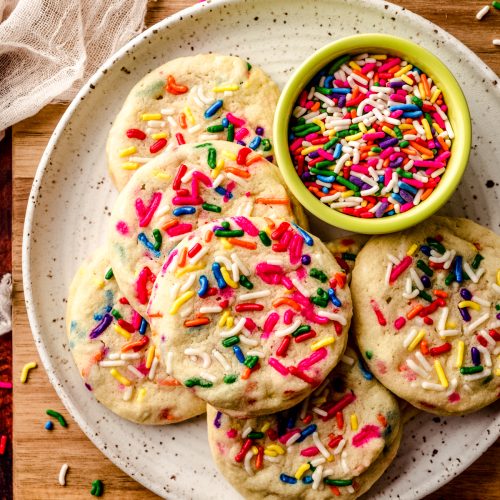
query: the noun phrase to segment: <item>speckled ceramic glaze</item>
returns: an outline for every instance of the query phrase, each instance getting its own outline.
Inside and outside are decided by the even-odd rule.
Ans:
[[[101,406],[84,387],[70,354],[64,330],[64,311],[69,283],[80,262],[103,241],[111,206],[116,196],[106,172],[104,146],[111,122],[131,88],[147,72],[169,59],[194,53],[213,51],[241,56],[260,66],[282,87],[294,68],[315,50],[334,39],[362,32],[384,32],[409,38],[434,52],[452,70],[464,89],[471,111],[473,123],[473,148],[468,169],[458,190],[441,213],[467,217],[500,232],[497,120],[500,110],[500,86],[494,73],[462,44],[440,29],[403,9],[381,1],[345,0],[319,0],[315,3],[254,0],[249,1],[205,2],[175,15],[149,30],[130,43],[105,65],[80,92],[60,122],[41,161],[29,203],[25,227],[23,263],[25,295],[34,338],[50,379],[68,410],[97,447],[127,473],[158,494],[170,498],[234,499],[238,496],[216,471],[209,454],[204,417],[174,426],[151,428],[125,422]],[[499,436],[498,404],[465,417],[438,417],[422,414],[408,425],[397,459],[368,496],[372,498],[417,499],[436,489],[459,473],[482,453]],[[317,222],[312,231],[328,239],[339,235]]]

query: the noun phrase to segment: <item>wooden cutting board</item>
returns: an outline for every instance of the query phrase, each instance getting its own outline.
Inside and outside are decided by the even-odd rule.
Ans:
[[[53,130],[67,105],[49,105],[35,116],[16,125],[13,130],[13,264],[14,286],[14,333],[13,337],[14,361],[14,494],[16,499],[68,499],[89,498],[92,480],[100,479],[105,483],[106,498],[127,499],[148,499],[157,498],[116,467],[96,449],[70,417],[50,384],[38,357],[28,323],[23,296],[21,270],[21,244],[25,210],[37,164]],[[396,1],[395,2],[435,22],[465,43],[499,74],[500,70],[500,48],[493,47],[491,39],[500,37],[500,11],[491,12],[482,23],[474,20],[475,13],[487,1],[458,0],[446,3],[430,0]],[[428,498],[436,500],[458,494],[461,499],[489,499],[500,498],[500,444],[497,443],[464,473]],[[193,3],[185,0],[160,0],[149,2],[146,21],[148,26]],[[47,407],[61,412],[69,422],[67,430],[57,426],[50,432],[44,429]],[[27,385],[19,383],[19,375],[24,364],[35,360],[39,366],[31,372]],[[62,463],[68,463],[70,467],[67,477],[67,484],[64,488],[58,485],[58,474]]]

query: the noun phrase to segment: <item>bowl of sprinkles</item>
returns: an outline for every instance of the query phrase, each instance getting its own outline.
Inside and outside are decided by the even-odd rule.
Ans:
[[[331,225],[360,233],[379,234],[403,230],[428,218],[446,202],[457,188],[468,162],[471,142],[471,122],[467,102],[459,85],[447,67],[431,52],[408,40],[384,34],[365,34],[344,38],[319,49],[297,69],[286,85],[279,100],[274,125],[276,159],[284,178],[294,195],[310,212]]]

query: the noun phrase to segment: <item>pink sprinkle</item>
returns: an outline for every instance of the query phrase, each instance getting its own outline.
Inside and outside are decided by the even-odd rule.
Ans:
[[[173,258],[177,255],[178,251],[176,248],[175,250],[170,253],[167,258],[162,268],[162,272],[164,273],[166,271],[173,260]]]
[[[313,352],[309,357],[303,359],[296,367],[300,370],[306,370],[323,359],[327,357],[328,353],[327,348],[323,347]]]
[[[257,327],[257,326],[255,322],[250,318],[247,317],[245,320],[244,328],[250,332],[251,334]]]
[[[403,317],[399,317],[395,320],[394,325],[397,330],[400,330],[406,323],[406,319]]]
[[[407,202],[409,203],[402,204],[400,207],[400,212],[403,212],[407,211],[413,207],[413,202]]]
[[[302,251],[304,240],[302,236],[298,233],[295,233],[292,238],[289,246],[289,250],[290,264],[294,265],[300,262],[302,255]]]
[[[286,325],[290,325],[292,322],[295,315],[295,312],[291,309],[287,309],[284,313],[283,320]]]
[[[319,449],[315,446],[314,446],[301,450],[300,454],[303,456],[307,457],[311,457],[315,456],[319,453]]]
[[[280,443],[285,444],[290,438],[298,433],[300,434],[300,429],[298,428],[294,428],[285,434],[279,437],[278,439]]]
[[[401,61],[401,59],[396,57],[397,58],[392,58],[390,59],[379,67],[378,70],[379,73],[383,73],[395,66],[399,64]]]
[[[142,318],[141,317],[137,311],[133,310],[131,323],[133,327],[137,330],[139,329],[141,322]]]
[[[172,204],[177,205],[200,205],[203,203],[203,199],[201,197],[197,196],[175,196],[172,200]]]
[[[360,432],[353,436],[352,443],[355,447],[359,447],[365,444],[373,439],[378,438],[381,436],[379,427],[374,425],[364,425]]]
[[[139,218],[139,226],[143,227],[147,226],[150,222],[160,203],[162,198],[162,192],[155,192],[152,196],[151,201],[148,207],[145,207],[143,202],[140,198],[136,199],[136,211]]]
[[[270,357],[267,363],[271,366],[283,376],[287,376],[288,374],[288,370],[276,359],[272,357]]]
[[[197,170],[195,170],[192,175],[194,179],[196,179],[204,184],[208,187],[212,187],[212,182],[210,178],[205,174]]]
[[[414,160],[414,166],[417,167],[427,167],[436,168],[436,169],[445,167],[445,163],[441,162],[426,160]]]
[[[188,232],[192,231],[192,224],[188,223],[182,223],[175,226],[171,227],[166,230],[167,234],[171,237],[177,236],[188,233]]]
[[[248,129],[244,128],[240,128],[235,134],[235,139],[238,141],[240,141],[249,134],[249,133]]]
[[[305,136],[305,140],[310,142],[318,137],[318,133],[316,131]]]
[[[280,317],[278,313],[274,312],[271,312],[268,316],[264,324],[263,329],[264,334],[263,332],[262,338],[267,338],[272,331],[276,325]]]
[[[454,392],[448,396],[448,400],[453,403],[456,402],[460,401],[460,395],[456,392]]]
[[[405,256],[401,261],[400,263],[394,266],[391,272],[390,279],[389,278],[390,283],[393,283],[412,263],[412,257],[410,256]]]
[[[410,178],[405,178],[404,181],[406,183],[409,185],[410,185],[419,189],[425,187],[425,185],[423,182]]]
[[[13,386],[12,382],[6,382],[0,381],[0,389],[11,389]]]
[[[244,125],[245,124],[245,120],[241,119],[242,118],[237,117],[231,113],[227,113],[226,116],[227,120],[234,125],[238,127],[240,127]]]
[[[151,279],[152,273],[150,269],[146,265],[139,273],[138,278],[136,282],[136,286],[137,298],[140,304],[147,304],[149,297],[147,286],[147,282]]]
[[[318,155],[329,161],[334,161],[334,156],[330,153],[321,148],[315,151],[319,154]]]
[[[119,221],[116,225],[116,229],[119,233],[123,235],[127,235],[129,232],[129,228],[127,224],[123,221]]]
[[[237,432],[236,429],[232,428],[228,430],[227,433],[226,432],[228,438],[232,439],[236,437],[237,436]]]
[[[244,231],[250,236],[255,237],[259,235],[259,231],[257,227],[247,218],[242,216],[236,216],[234,217],[233,218],[234,222]]]
[[[296,273],[297,276],[301,281],[306,278],[307,274],[307,270],[302,266],[298,267],[300,268],[297,268]]]
[[[290,146],[290,150],[293,152],[299,148],[301,147],[303,139],[300,137],[294,140]]]
[[[379,158],[385,159],[389,157],[393,152],[394,154],[394,149],[393,147],[389,147],[381,152],[379,156],[381,157]]]

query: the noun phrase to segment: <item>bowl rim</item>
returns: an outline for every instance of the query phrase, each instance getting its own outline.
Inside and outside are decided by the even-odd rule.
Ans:
[[[301,204],[314,215],[332,226],[351,231],[368,234],[382,234],[403,230],[421,222],[429,217],[442,207],[455,191],[463,175],[469,159],[472,137],[472,130],[470,114],[466,99],[460,86],[452,73],[442,61],[428,50],[409,40],[391,35],[376,33],[370,33],[345,37],[326,45],[313,53],[295,70],[283,89],[277,105],[273,127],[274,145],[276,162],[289,189]],[[429,197],[422,203],[403,213],[379,219],[364,219],[341,213],[318,200],[305,186],[293,166],[288,149],[288,127],[292,108],[300,92],[318,71],[337,58],[348,53],[361,53],[374,50],[381,50],[387,53],[402,56],[411,62],[418,61],[418,67],[422,69],[437,81],[449,108],[448,113],[455,135],[451,150],[451,155],[441,180]]]

